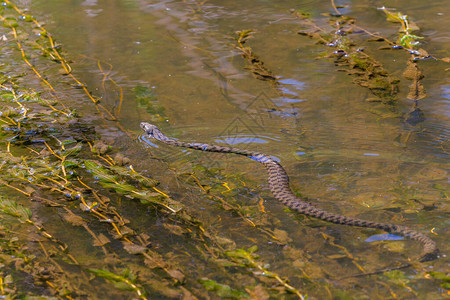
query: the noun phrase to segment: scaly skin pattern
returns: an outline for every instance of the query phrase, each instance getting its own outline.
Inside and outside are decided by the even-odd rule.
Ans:
[[[139,125],[150,137],[169,145],[204,151],[226,153],[232,153],[245,156],[263,164],[268,172],[268,181],[270,189],[276,199],[277,199],[286,206],[302,214],[337,224],[380,229],[393,234],[398,234],[411,239],[419,241],[423,244],[423,254],[420,259],[421,262],[433,260],[437,258],[439,252],[436,244],[432,239],[421,233],[399,225],[375,222],[341,215],[326,211],[316,207],[296,197],[289,188],[289,178],[283,167],[277,162],[268,156],[262,153],[215,145],[211,145],[199,143],[187,143],[171,139],[163,134],[156,126],[144,122]]]

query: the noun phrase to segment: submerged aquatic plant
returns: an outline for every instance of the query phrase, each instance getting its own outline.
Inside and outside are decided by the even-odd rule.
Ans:
[[[420,40],[424,38],[413,34],[414,31],[418,31],[419,27],[412,21],[410,19],[408,15],[405,15],[399,12],[393,12],[385,7],[384,6],[378,9],[382,11],[386,14],[388,21],[401,24],[401,33],[398,38],[398,43],[402,46],[409,49],[416,49],[420,44]]]
[[[12,216],[17,218],[19,221],[24,222],[31,222],[30,220],[31,214],[32,216],[31,210],[21,205],[18,205],[16,201],[11,200],[2,198],[0,198],[0,211],[4,213]]]
[[[346,249],[326,236],[303,236],[308,245],[315,246],[325,241],[344,254],[320,256],[321,262],[314,261],[314,252],[292,247],[293,233],[283,229],[283,221],[268,213],[263,200],[245,177],[214,170],[197,171],[193,174],[175,174],[177,180],[195,192],[194,201],[173,197],[153,179],[133,167],[130,160],[119,156],[119,150],[99,139],[99,134],[83,120],[81,116],[65,102],[64,94],[53,87],[55,78],[40,69],[40,64],[55,61],[62,70],[56,79],[76,85],[103,120],[118,120],[123,94],[119,91],[118,105],[112,109],[103,106],[99,96],[89,92],[89,87],[75,78],[61,47],[53,39],[51,34],[31,15],[25,14],[9,0],[1,9],[7,37],[14,41],[6,46],[22,60],[23,67],[0,75],[1,168],[0,185],[5,194],[4,201],[0,201],[1,264],[0,293],[8,297],[34,297],[51,295],[67,299],[97,297],[139,297],[143,299],[148,295],[163,298],[249,297],[256,299],[290,297],[307,298],[304,294],[312,292],[326,297],[330,295],[352,296],[332,284],[327,270],[340,265],[339,260],[355,260]],[[362,78],[359,84],[375,91],[389,90],[396,83],[374,62],[356,53],[345,67],[354,72],[354,78]],[[245,43],[253,32],[243,31],[237,38],[252,74],[273,83],[276,77]],[[165,119],[163,107],[158,104],[154,93],[145,86],[137,86],[133,92],[138,104],[161,121]],[[276,246],[268,252],[282,249],[277,259],[286,269],[268,265],[262,244]],[[32,75],[44,84],[44,91],[37,92],[23,87]],[[339,47],[350,53],[355,47],[350,39],[340,38]],[[103,89],[106,81],[113,83],[110,73],[99,63]],[[422,278],[416,277],[398,283],[401,288],[414,286]],[[328,32],[312,35],[320,42],[332,40],[334,35]],[[366,74],[389,77],[387,81],[363,81]],[[446,278],[437,272],[426,276],[445,282]],[[27,39],[25,33],[38,32],[38,41]],[[23,283],[30,281],[38,288],[26,290]],[[242,226],[247,226],[252,234],[243,236]],[[386,286],[385,278],[374,279],[381,286]],[[306,219],[298,217],[291,219],[298,224]],[[27,227],[26,235],[19,231],[21,226]],[[247,245],[260,244],[261,251]],[[312,16],[302,13],[303,17],[313,20]],[[374,254],[373,265],[379,264]],[[231,230],[223,233],[226,224]],[[2,221],[17,220],[11,224]],[[35,57],[31,66],[29,59]],[[117,92],[122,89],[116,84]],[[19,195],[20,201],[13,200]],[[324,268],[323,257],[327,263]]]
[[[208,291],[212,291],[214,292],[219,296],[224,298],[239,299],[249,298],[249,295],[247,293],[239,291],[233,289],[229,286],[224,284],[221,284],[213,280],[206,278],[202,278],[198,280]]]
[[[88,269],[88,271],[99,277],[103,278],[113,283],[116,288],[126,290],[130,290],[136,292],[136,293],[140,299],[148,299],[145,294],[145,293],[135,282],[137,277],[133,274],[127,269],[123,270],[120,274],[113,273],[109,271],[101,269]]]
[[[388,72],[380,62],[362,50],[363,48],[351,38],[354,31],[356,20],[353,18],[340,15],[339,16],[330,18],[330,23],[334,28],[329,32],[315,24],[313,20],[294,10],[292,13],[298,17],[301,24],[307,29],[297,32],[301,35],[307,36],[321,44],[331,48],[334,52],[326,56],[333,58],[336,66],[340,67],[339,71],[344,71],[352,77],[355,84],[370,90],[374,97],[367,100],[371,102],[379,102],[389,105],[390,110],[395,111],[395,105],[398,100],[398,88],[399,80]]]

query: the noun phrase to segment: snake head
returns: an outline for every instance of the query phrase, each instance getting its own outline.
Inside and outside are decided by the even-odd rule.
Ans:
[[[170,139],[163,134],[161,132],[157,126],[151,124],[146,122],[141,122],[140,125],[141,129],[146,133],[152,138],[163,141]]]
[[[141,129],[149,135],[152,136],[154,135],[154,130],[159,131],[158,127],[149,123],[145,122],[141,122],[140,125]]]

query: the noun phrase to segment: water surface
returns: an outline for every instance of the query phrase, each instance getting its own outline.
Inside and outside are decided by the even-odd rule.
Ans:
[[[128,157],[135,168],[161,181],[161,188],[194,210],[206,225],[238,248],[247,248],[257,244],[259,259],[273,271],[290,280],[289,284],[313,299],[438,299],[445,296],[446,290],[425,272],[445,272],[445,255],[439,260],[412,266],[396,277],[381,275],[344,279],[340,278],[408,261],[420,255],[420,244],[408,240],[392,241],[395,237],[374,236],[379,231],[334,225],[301,216],[285,209],[269,192],[266,182],[267,176],[262,166],[251,160],[231,155],[211,154],[173,148],[148,139],[140,133],[139,122],[154,122],[167,135],[184,141],[214,143],[262,152],[276,157],[289,173],[293,189],[319,207],[346,215],[378,221],[402,224],[426,233],[436,241],[445,254],[448,235],[448,193],[449,83],[445,75],[449,64],[430,58],[416,63],[425,77],[421,80],[427,95],[416,103],[423,115],[409,120],[415,102],[407,97],[411,82],[402,76],[410,55],[406,50],[378,50],[386,44],[371,41],[365,32],[354,32],[350,36],[369,55],[382,64],[389,74],[400,79],[396,103],[387,105],[369,101],[374,96],[370,90],[354,83],[351,76],[338,70],[332,48],[296,32],[306,29],[291,9],[308,13],[317,25],[332,34],[336,29],[330,20],[335,12],[329,1],[95,1],[23,1],[37,19],[47,20],[46,28],[63,47],[65,55],[71,59],[74,73],[104,105],[119,115],[119,123],[102,119],[86,96],[61,82],[60,91],[67,94],[67,105],[77,107],[87,124],[95,126],[97,134]],[[385,14],[376,8],[386,5],[408,15],[420,28],[422,47],[436,58],[448,57],[448,12],[446,1],[398,1],[339,1],[340,13],[354,18],[360,27],[396,41],[399,25],[387,22]],[[213,267],[207,262],[218,257],[199,257],[194,250],[198,245],[172,233],[158,231],[165,219],[134,204],[122,211],[132,222],[133,229],[146,233],[161,252],[173,251],[174,264],[182,265],[184,273],[197,279],[207,278],[256,297],[255,286],[261,285],[274,290],[280,287],[268,279],[248,275],[245,270]],[[254,29],[253,37],[245,43],[277,78],[278,85],[254,77],[238,46],[236,31]],[[242,208],[242,212],[211,200],[219,196]],[[157,298],[167,298],[167,294],[154,291],[144,278],[138,279]],[[185,174],[194,174],[201,183],[186,179]],[[288,293],[282,296],[294,299],[297,295]],[[88,286],[91,293],[97,293],[95,286]],[[132,295],[118,291],[123,298]],[[82,249],[82,239],[75,242]],[[189,282],[185,287],[194,292]],[[120,97],[123,88],[123,104]]]

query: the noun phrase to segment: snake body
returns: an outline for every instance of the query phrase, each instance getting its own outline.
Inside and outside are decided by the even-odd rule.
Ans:
[[[428,261],[436,259],[439,252],[436,243],[425,234],[412,230],[405,226],[370,221],[341,215],[323,210],[312,205],[300,199],[293,194],[289,186],[289,178],[283,167],[276,161],[269,156],[262,153],[229,147],[199,143],[188,143],[172,139],[166,136],[154,125],[144,122],[139,125],[150,137],[169,145],[211,152],[232,153],[248,157],[264,165],[268,173],[268,181],[270,189],[276,199],[286,206],[302,214],[333,223],[338,224],[379,229],[390,233],[397,234],[423,243],[423,254],[420,259],[421,262]]]

